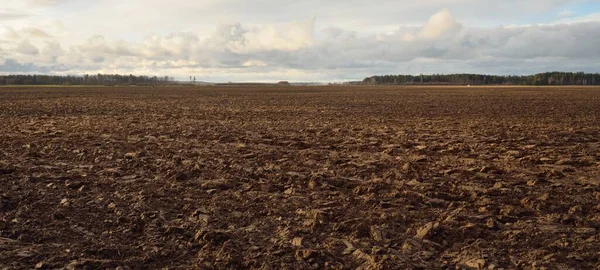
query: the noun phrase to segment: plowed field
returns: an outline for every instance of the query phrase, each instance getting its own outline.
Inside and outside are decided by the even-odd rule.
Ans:
[[[446,268],[499,269],[595,269],[600,266],[600,88],[456,87],[353,87],[214,86],[196,87],[0,88],[0,269],[115,269],[165,268],[176,269],[438,269]]]

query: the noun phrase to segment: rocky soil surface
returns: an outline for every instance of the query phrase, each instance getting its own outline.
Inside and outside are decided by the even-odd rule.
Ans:
[[[0,88],[0,269],[138,269],[142,268],[201,269],[595,269],[600,267],[600,88],[568,88],[349,87],[218,87],[190,88],[160,87],[74,88]]]

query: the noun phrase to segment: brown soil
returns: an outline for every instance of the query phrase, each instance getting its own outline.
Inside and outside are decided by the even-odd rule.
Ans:
[[[56,268],[77,269],[133,268],[266,269],[438,269],[442,268],[523,269],[593,269],[600,266],[600,88],[568,88],[346,87],[221,87],[186,88],[0,88],[0,269]]]

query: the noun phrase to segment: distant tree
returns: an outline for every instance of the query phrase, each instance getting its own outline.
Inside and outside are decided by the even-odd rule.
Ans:
[[[76,76],[66,75],[68,76],[46,75],[41,75],[35,74],[33,75],[0,75],[0,84],[5,85],[62,85],[66,84],[81,85],[102,85],[106,84],[110,85],[129,84],[154,84],[167,83],[175,80],[171,77],[144,76],[109,74],[103,74]]]
[[[412,75],[388,75],[367,77],[363,80],[363,84],[397,84],[401,85],[408,84],[441,84],[484,85],[600,85],[600,74],[596,73],[595,74],[580,72],[575,73],[571,72],[550,72],[524,76],[513,76],[515,75],[504,76],[473,74],[455,74],[443,75],[439,74],[414,76]]]

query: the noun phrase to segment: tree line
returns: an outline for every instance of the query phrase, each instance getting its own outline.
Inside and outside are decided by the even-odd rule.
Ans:
[[[548,72],[531,75],[520,76],[512,75],[505,76],[493,75],[471,74],[452,74],[444,75],[440,74],[426,75],[394,75],[374,76],[366,78],[361,82],[364,84],[378,84],[401,85],[426,84],[466,85],[600,85],[600,74],[596,73],[572,72]]]
[[[148,85],[169,84],[175,82],[174,77],[164,76],[165,77],[149,76],[122,75],[116,74],[101,74],[76,76],[70,75],[63,76],[57,75],[0,75],[0,85]]]

